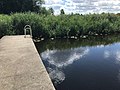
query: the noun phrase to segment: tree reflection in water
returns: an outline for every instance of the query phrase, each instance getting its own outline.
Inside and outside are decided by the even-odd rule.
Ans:
[[[57,90],[120,90],[120,36],[116,36],[110,37],[111,36],[106,36],[106,37],[90,39],[77,39],[79,40],[71,39],[64,39],[48,40],[42,41],[39,43],[35,43],[39,53],[40,54],[44,64],[45,64],[47,70]]]

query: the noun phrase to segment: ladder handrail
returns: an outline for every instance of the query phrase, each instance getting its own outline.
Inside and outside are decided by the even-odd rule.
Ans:
[[[29,30],[31,38],[32,38],[32,30],[30,25],[25,25],[24,29],[25,39],[26,37],[26,31]]]

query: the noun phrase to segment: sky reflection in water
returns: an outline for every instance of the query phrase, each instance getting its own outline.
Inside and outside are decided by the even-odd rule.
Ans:
[[[75,61],[80,59],[81,58],[89,52],[89,49],[85,48],[77,48],[73,49],[59,50],[51,50],[47,49],[47,51],[45,51],[42,53],[41,54],[42,59],[48,61],[48,63],[55,66],[53,70],[51,67],[47,67],[47,69],[52,80],[54,80],[54,82],[55,84],[60,83],[65,80],[65,75],[63,71],[62,72],[62,68],[66,67],[71,64]]]
[[[53,82],[57,90],[120,90],[120,43],[118,42],[114,42],[106,45],[102,44],[90,46],[89,45],[83,46],[69,48],[63,49],[54,48],[57,46],[56,43],[54,43],[53,48],[48,48],[42,52],[40,52],[41,54],[42,59]],[[39,47],[39,45],[35,45],[38,47]],[[54,42],[53,40],[52,43]],[[43,43],[42,45],[44,45]]]
[[[47,60],[50,64],[54,65],[59,68],[61,68],[69,65],[70,64],[71,64],[75,61],[80,59],[81,58],[89,52],[89,49],[85,48],[77,48],[73,49],[61,50],[49,50],[49,49],[46,51],[42,53],[41,54],[41,55],[43,59],[43,60]]]

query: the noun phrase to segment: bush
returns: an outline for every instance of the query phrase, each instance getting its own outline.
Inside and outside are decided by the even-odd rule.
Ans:
[[[6,15],[0,15],[0,37],[5,36],[3,35],[7,35],[14,34],[14,31],[12,31],[12,20],[10,16]]]
[[[33,33],[33,37],[36,38],[40,38],[63,37],[69,37],[74,36],[79,37],[85,35],[100,35],[111,34],[120,32],[120,17],[119,15],[111,14],[97,14],[79,15],[80,14],[64,15],[66,14],[56,16],[52,15],[44,15],[28,12],[26,13],[18,13],[12,14],[8,16],[9,15],[0,15],[0,36],[13,34],[18,35],[23,35],[24,33],[24,26],[27,25],[31,25]]]

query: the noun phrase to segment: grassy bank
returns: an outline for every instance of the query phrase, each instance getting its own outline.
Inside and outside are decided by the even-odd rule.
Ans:
[[[23,29],[26,24],[27,24],[31,25],[33,33],[33,37],[36,38],[48,38],[55,37],[53,38],[61,37],[61,38],[65,37],[69,37],[73,36],[78,37],[86,35],[105,35],[109,34],[120,33],[120,16],[113,14],[98,14],[80,15],[77,14],[73,15],[61,15],[57,16],[51,15],[41,15],[28,12],[30,13],[19,13],[8,15],[0,15],[0,37],[6,35],[19,35],[24,34]]]

